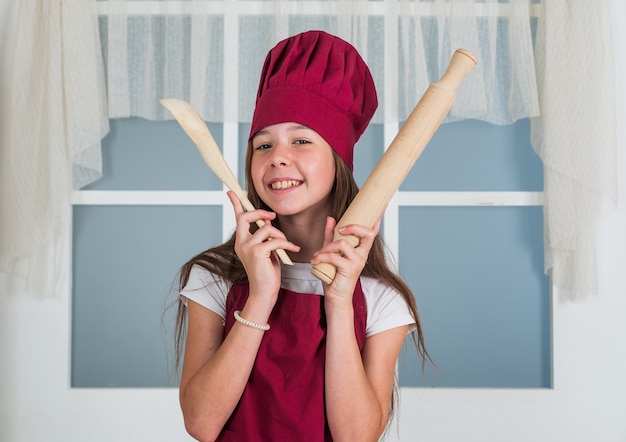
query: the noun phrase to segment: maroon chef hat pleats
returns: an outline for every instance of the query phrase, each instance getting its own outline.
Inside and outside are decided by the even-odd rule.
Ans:
[[[322,31],[309,31],[288,38],[280,42],[268,53],[262,70],[250,135],[250,139],[262,128],[275,124],[293,121],[304,125],[318,132],[331,146],[352,170],[354,146],[366,128],[377,107],[377,99],[374,81],[368,68],[356,49],[346,41]]]

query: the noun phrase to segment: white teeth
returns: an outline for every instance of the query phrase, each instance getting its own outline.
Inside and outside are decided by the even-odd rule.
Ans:
[[[284,181],[278,181],[271,183],[270,187],[275,190],[277,190],[289,188],[297,185],[299,181],[293,180],[288,180]]]

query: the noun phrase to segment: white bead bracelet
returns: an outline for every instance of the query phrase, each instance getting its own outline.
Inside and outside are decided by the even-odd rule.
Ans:
[[[268,324],[261,324],[250,321],[241,317],[240,315],[240,311],[238,310],[234,312],[234,316],[237,321],[245,325],[259,330],[266,331],[270,329],[270,325]]]

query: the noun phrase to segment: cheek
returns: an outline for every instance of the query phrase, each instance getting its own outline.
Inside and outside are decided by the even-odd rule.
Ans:
[[[312,160],[307,165],[307,171],[306,175],[309,181],[309,185],[313,185],[313,191],[317,198],[329,197],[335,182],[335,165],[333,159],[329,162],[325,160],[320,161],[318,157],[317,161]]]
[[[335,170],[335,163],[334,159],[332,155],[325,158],[325,160],[320,162],[317,166],[317,170],[318,176],[323,177],[323,182],[325,183],[325,187],[330,190],[334,184],[336,171]]]

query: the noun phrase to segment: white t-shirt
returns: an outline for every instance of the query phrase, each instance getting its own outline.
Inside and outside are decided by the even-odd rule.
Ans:
[[[407,304],[400,294],[394,289],[373,278],[361,277],[361,283],[367,308],[366,337],[403,325],[410,325],[409,331],[415,330],[415,322]],[[194,266],[191,270],[188,282],[181,292],[181,296],[184,302],[189,299],[209,309],[224,318],[226,310],[226,298],[232,285],[199,266]],[[281,287],[295,292],[309,294],[313,296],[323,296],[323,287],[321,281],[311,274],[311,264],[305,263],[295,263],[291,266],[282,264],[281,271]]]

